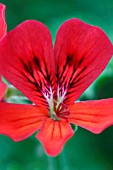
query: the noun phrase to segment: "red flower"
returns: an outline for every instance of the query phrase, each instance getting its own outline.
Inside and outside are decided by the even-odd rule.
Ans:
[[[54,47],[53,47],[50,33],[46,27],[42,23],[35,21],[26,21],[18,26],[12,31],[5,36],[0,45],[0,72],[6,79],[23,93],[27,97],[36,105],[0,103],[0,133],[8,136],[15,141],[23,140],[39,130],[38,134],[36,136],[40,141],[49,155],[54,156],[59,154],[67,140],[73,136],[74,132],[69,123],[73,123],[86,129],[94,133],[99,133],[109,126],[113,124],[113,99],[108,99],[96,101],[75,102],[84,91],[100,74],[106,66],[113,53],[113,47],[106,35],[100,28],[89,25],[77,19],[72,19],[65,22],[60,28],[57,35]]]
[[[5,20],[5,9],[6,7],[2,4],[0,2],[0,41],[1,39],[6,33],[7,28]],[[2,82],[1,75],[0,78],[0,100],[1,100],[6,90],[6,85]]]

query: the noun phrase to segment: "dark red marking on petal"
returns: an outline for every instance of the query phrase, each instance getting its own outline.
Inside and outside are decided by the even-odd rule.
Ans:
[[[70,106],[68,109],[70,111],[70,115],[69,115],[68,119],[70,122],[82,127],[94,133],[98,133],[97,134],[101,132],[108,127],[112,125],[113,125],[113,99],[105,99],[101,100],[89,101],[82,102],[78,102]]]
[[[54,48],[55,59],[57,66],[57,81],[60,93],[62,93],[59,95],[62,95],[66,93],[65,98],[63,102],[68,105],[72,104],[74,101],[78,99],[78,98],[90,84],[96,79],[106,66],[108,62],[113,54],[113,48],[111,43],[108,38],[105,34],[100,28],[93,26],[90,25],[83,22],[78,19],[72,19],[67,21],[60,27],[58,31]]]

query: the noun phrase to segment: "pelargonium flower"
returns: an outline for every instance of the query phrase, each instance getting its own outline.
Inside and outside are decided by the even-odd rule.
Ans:
[[[5,5],[4,5],[0,3],[0,41],[5,34],[6,34],[7,26],[5,20],[5,9],[6,9]],[[6,90],[6,86],[2,81],[1,75],[0,78],[0,98],[1,100]]]
[[[0,133],[8,136],[15,141],[21,141],[33,134],[34,132],[38,131],[36,137],[42,144],[45,150],[48,155],[55,156],[59,154],[67,140],[68,140],[73,136],[74,132],[70,124],[71,123],[82,127],[94,133],[99,133],[109,126],[113,124],[113,99],[107,99],[92,101],[76,102],[79,97],[100,74],[106,66],[110,59],[113,53],[113,48],[110,41],[103,31],[99,28],[85,23],[77,19],[70,19],[63,24],[58,30],[55,43],[53,47],[52,42],[51,35],[47,27],[38,21],[30,20],[24,22],[18,26],[4,37],[0,46],[0,72],[7,80],[24,94],[29,100],[33,102],[33,105],[27,104],[22,104],[0,103]]]

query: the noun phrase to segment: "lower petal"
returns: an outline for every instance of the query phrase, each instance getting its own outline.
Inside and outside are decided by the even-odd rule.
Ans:
[[[82,127],[92,132],[97,134],[102,132],[103,130],[112,125],[113,125],[113,99],[105,99],[101,100],[89,101],[83,102],[79,102],[74,104],[69,107],[70,114],[69,116],[69,120],[70,122]]]
[[[63,148],[63,147],[67,140],[73,136],[74,132],[71,127],[67,120],[63,120],[63,119],[59,121],[55,121],[49,118],[45,121],[45,122],[37,136],[36,136],[40,141],[45,149],[46,153],[51,156],[56,156],[60,153]]]
[[[39,130],[45,120],[46,119],[47,119],[48,110],[35,106],[32,105],[18,104],[2,103],[1,101],[0,106],[0,134],[3,134],[8,136],[15,141],[19,141],[23,140],[31,135],[38,130]]]

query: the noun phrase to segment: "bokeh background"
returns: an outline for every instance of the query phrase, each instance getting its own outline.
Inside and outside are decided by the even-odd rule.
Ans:
[[[73,137],[67,143],[62,153],[58,157],[54,158],[48,157],[45,153],[40,143],[36,140],[34,135],[27,139],[21,142],[16,143],[7,137],[0,134],[0,170],[113,170],[113,127],[110,127],[102,133],[98,135],[95,135],[79,127],[77,131]],[[9,31],[23,21],[29,19],[33,19],[38,20],[42,22],[47,25],[50,30],[52,34],[53,40],[53,44],[54,42],[56,33],[61,23],[70,18],[78,18],[90,24],[99,26],[105,31],[113,44],[113,0],[1,0],[0,2],[7,6],[6,15],[6,19]],[[99,77],[85,92],[81,97],[80,100],[84,100],[108,98],[113,97],[113,59],[112,59],[103,73]],[[8,102],[23,103],[31,103],[26,98],[13,87],[9,83],[6,97]]]

